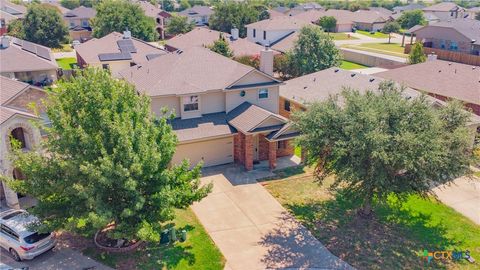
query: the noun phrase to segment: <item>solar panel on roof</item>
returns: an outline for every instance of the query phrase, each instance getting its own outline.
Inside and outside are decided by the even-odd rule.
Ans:
[[[51,60],[50,51],[46,48],[41,47],[37,47],[37,54],[38,56],[50,61]]]
[[[123,40],[118,40],[117,42],[118,48],[119,46],[120,51],[125,52],[136,53],[137,51],[132,40],[128,39],[121,39]]]
[[[132,58],[129,52],[123,52],[121,53],[109,53],[99,54],[98,56],[100,61],[109,61],[126,60],[131,60]]]
[[[36,48],[37,46],[33,43],[27,41],[23,41],[22,49],[24,49],[25,50],[36,54]]]

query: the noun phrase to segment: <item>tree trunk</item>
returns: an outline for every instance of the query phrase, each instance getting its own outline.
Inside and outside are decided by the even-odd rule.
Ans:
[[[388,42],[390,45],[391,41],[391,33],[389,33],[389,42]]]
[[[371,202],[372,204],[371,197],[372,196],[368,196],[365,200],[361,209],[360,210],[360,215],[366,217],[370,217],[372,214],[372,207]]]

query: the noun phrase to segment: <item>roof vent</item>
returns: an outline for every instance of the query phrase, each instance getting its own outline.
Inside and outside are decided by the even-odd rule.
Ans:
[[[369,81],[369,82],[373,82],[375,79],[374,78],[370,78]]]
[[[4,36],[1,37],[1,44],[0,42],[1,48],[5,48],[4,49],[9,47],[10,45],[10,41],[9,37],[4,35]]]
[[[335,73],[339,72],[339,69],[335,69],[334,71]]]
[[[450,66],[453,64],[450,62],[447,64]]]
[[[352,73],[351,76],[351,77],[355,77],[356,75],[356,73]]]
[[[316,78],[314,78],[313,81],[314,83],[316,80]]]
[[[131,33],[127,28],[123,33],[123,39],[130,39],[131,37]]]
[[[307,89],[307,86],[304,86],[303,89]]]

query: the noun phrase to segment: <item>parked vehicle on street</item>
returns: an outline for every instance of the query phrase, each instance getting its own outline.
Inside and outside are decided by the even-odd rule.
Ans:
[[[55,246],[56,242],[52,233],[40,233],[29,229],[27,225],[37,222],[38,219],[24,210],[15,210],[11,209],[0,213],[0,246],[9,252],[15,261],[30,260],[45,252],[50,250]]]

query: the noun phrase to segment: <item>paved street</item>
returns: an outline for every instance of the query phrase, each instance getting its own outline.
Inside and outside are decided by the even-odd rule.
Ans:
[[[106,270],[112,270],[112,268],[103,265],[83,255],[79,252],[68,248],[61,248],[56,248],[37,257],[30,261],[16,262],[11,258],[6,250],[0,248],[0,262],[11,267],[19,268],[22,267],[29,267],[29,270],[81,270],[85,269]],[[1,264],[0,265],[0,269],[4,269]]]
[[[249,270],[275,268],[316,269],[354,269],[332,254],[304,227],[291,216],[260,184],[255,181],[255,177],[262,177],[262,172],[245,173],[241,168],[225,168],[222,172],[212,172],[202,179],[202,183],[214,183],[213,192],[200,202],[193,205],[193,210],[227,260],[226,269],[240,270],[245,269]]]
[[[480,225],[480,179],[475,177],[471,178],[465,177],[461,177],[456,179],[449,185],[444,185],[437,187],[433,189],[435,193],[442,202],[447,205],[451,207],[462,214],[470,219],[474,222]]]
[[[349,34],[353,37],[357,38],[358,39],[342,40],[338,40],[334,41],[337,46],[346,45],[356,45],[366,43],[388,43],[388,38],[382,39],[384,38],[375,38],[356,33],[347,33],[345,34]],[[402,37],[401,35],[396,34],[392,34],[391,43],[401,43]]]

